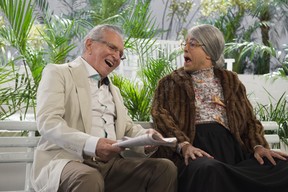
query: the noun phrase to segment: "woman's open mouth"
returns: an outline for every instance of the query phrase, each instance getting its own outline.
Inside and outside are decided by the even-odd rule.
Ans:
[[[191,62],[192,60],[188,57],[184,57],[185,63]]]

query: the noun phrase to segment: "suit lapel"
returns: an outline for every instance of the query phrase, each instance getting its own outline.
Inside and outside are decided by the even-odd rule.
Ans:
[[[122,103],[121,98],[119,95],[120,93],[118,89],[111,83],[110,82],[109,86],[111,93],[112,94],[115,105],[116,111],[116,115],[115,126],[116,138],[121,138],[124,136],[125,132],[125,128],[123,130],[123,128],[127,119],[125,119],[126,112],[124,107],[122,107],[123,105],[123,101]]]
[[[71,75],[75,84],[76,89],[80,107],[81,114],[83,121],[84,128],[86,133],[90,133],[91,129],[91,123],[92,119],[91,114],[90,108],[91,110],[91,102],[89,98],[91,97],[90,89],[89,85],[88,78],[86,78],[88,75],[86,70],[84,64],[80,58],[79,56],[77,59],[70,63],[69,64]]]

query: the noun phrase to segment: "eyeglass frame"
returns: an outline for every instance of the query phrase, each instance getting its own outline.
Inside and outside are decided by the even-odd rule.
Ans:
[[[95,41],[101,43],[105,45],[111,50],[115,52],[119,52],[120,61],[121,59],[122,61],[126,59],[126,57],[124,53],[125,52],[120,51],[118,47],[115,45],[111,43],[104,40],[98,39],[92,39],[90,40]]]
[[[193,48],[197,47],[206,46],[202,43],[199,43],[192,40],[191,40],[187,43],[188,42],[182,42],[181,45],[180,45],[183,50],[185,48],[188,43],[189,46],[189,47]]]

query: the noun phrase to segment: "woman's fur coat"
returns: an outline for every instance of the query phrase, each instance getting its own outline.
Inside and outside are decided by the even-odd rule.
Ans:
[[[152,107],[152,115],[155,128],[165,137],[176,137],[179,143],[186,141],[193,143],[195,132],[195,95],[191,75],[186,72],[183,68],[180,68],[160,80],[154,96]],[[245,152],[253,152],[253,147],[256,145],[262,145],[265,147],[270,148],[269,147],[264,137],[264,131],[260,121],[256,119],[252,106],[249,101],[246,94],[246,90],[244,86],[240,81],[236,73],[222,69],[214,68],[214,73],[217,78],[219,78],[222,86],[228,121],[228,126],[232,134],[240,144],[242,148]],[[181,157],[176,151],[176,148],[163,147],[159,147],[158,151],[154,155],[154,157],[164,157],[170,159],[176,163]]]

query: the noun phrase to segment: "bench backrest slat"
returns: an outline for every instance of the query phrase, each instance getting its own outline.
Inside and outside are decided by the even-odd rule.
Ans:
[[[274,134],[268,135],[270,134],[266,134],[265,136],[264,134],[265,139],[269,142],[267,143],[279,143],[279,139],[280,140],[278,135]]]
[[[39,142],[39,137],[1,137],[0,142],[0,147],[33,147],[37,146],[38,140]]]
[[[272,121],[261,121],[261,123],[263,126],[265,131],[272,130],[273,130],[277,131],[279,127],[280,126],[276,123],[278,122]]]
[[[31,162],[29,163],[33,162],[33,158],[34,152],[32,151],[30,152],[18,152],[8,153],[4,153],[0,152],[0,163],[26,163]]]
[[[13,131],[11,130],[31,131],[35,131],[37,130],[37,126],[35,121],[12,121],[8,120],[10,121],[3,120],[5,121],[0,121],[0,130],[8,130]]]
[[[270,148],[276,150],[280,150],[281,149],[277,149],[278,148],[280,147],[280,138],[278,134],[279,125],[274,121],[261,121],[262,126],[263,124],[264,130],[265,132],[269,131],[273,131],[273,133],[265,133],[264,136],[270,147]],[[275,146],[276,146],[276,149],[275,148]]]

